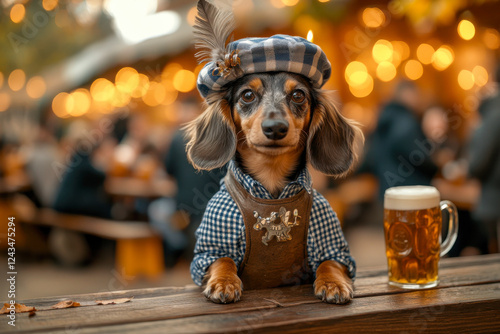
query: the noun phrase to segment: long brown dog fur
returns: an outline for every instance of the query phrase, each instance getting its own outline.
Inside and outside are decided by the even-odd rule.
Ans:
[[[355,124],[342,116],[335,106],[331,94],[325,91],[312,88],[308,80],[299,75],[282,72],[248,75],[240,79],[222,92],[210,95],[207,99],[207,107],[204,113],[185,127],[189,141],[187,147],[188,158],[196,168],[207,170],[224,166],[233,157],[237,160],[243,170],[262,184],[276,198],[283,188],[308,162],[316,169],[328,175],[343,176],[350,171],[356,159],[357,146],[362,143],[363,135]],[[237,275],[237,267],[231,258],[220,258],[210,266],[204,280],[206,286],[204,293],[210,300],[220,303],[234,302],[240,300],[242,289],[241,281]],[[314,290],[316,296],[327,303],[345,303],[352,299],[353,293],[352,282],[344,266],[334,261],[325,261],[317,268]],[[271,140],[263,134],[262,122],[267,119],[280,119],[288,122],[288,131],[285,137],[279,140]],[[246,97],[255,99],[247,103]],[[303,102],[297,102],[305,95]]]

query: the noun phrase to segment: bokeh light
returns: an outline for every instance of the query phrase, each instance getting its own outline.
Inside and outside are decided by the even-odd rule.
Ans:
[[[44,80],[41,76],[35,76],[28,81],[26,87],[26,91],[29,97],[34,98],[32,99],[37,99],[41,97],[45,94],[46,90],[46,84]]]
[[[281,0],[271,0],[271,5],[274,7],[279,9],[285,7],[285,6]]]
[[[376,7],[372,7],[370,8],[366,8],[363,10],[362,17],[363,22],[366,27],[373,28],[377,28],[381,26],[385,23],[386,17],[385,19],[385,15],[382,10]]]
[[[483,41],[487,48],[494,50],[499,48],[500,46],[500,35],[498,31],[495,29],[489,28],[487,29],[486,29],[483,35]]]
[[[434,49],[431,45],[424,43],[418,46],[416,53],[418,59],[421,63],[426,65],[431,64],[433,55],[434,55],[435,50]]]
[[[187,22],[190,24],[188,25],[194,26],[195,24],[197,12],[197,6],[194,6],[188,11],[187,16]]]
[[[165,87],[160,83],[153,81],[154,82],[150,82],[149,88],[145,95],[142,98],[144,103],[147,105],[151,107],[155,107],[162,103],[164,101],[166,96]]]
[[[393,63],[395,67],[399,66],[402,61],[406,59],[410,56],[410,49],[407,43],[403,41],[392,41],[391,43],[393,47],[392,63]]]
[[[423,67],[421,63],[417,60],[411,59],[406,62],[404,67],[404,71],[407,77],[411,80],[416,80],[420,78],[423,74]]]
[[[472,73],[474,77],[474,82],[479,86],[485,86],[488,81],[488,74],[487,70],[483,67],[479,65],[478,65],[473,68]]]
[[[384,62],[379,63],[376,70],[376,74],[379,79],[384,82],[388,82],[394,79],[397,73],[396,67],[390,62],[386,61],[382,61]]]
[[[69,94],[65,92],[61,92],[55,96],[52,102],[52,108],[53,112],[57,117],[62,118],[66,118],[70,116],[66,107],[66,101],[70,95]]]
[[[58,0],[43,0],[42,3],[43,8],[47,11],[51,11],[55,9],[58,5]]]
[[[383,61],[390,61],[392,60],[393,50],[393,46],[389,41],[381,39],[377,41],[374,45],[372,49],[372,55],[374,60],[378,63],[382,62]]]
[[[299,0],[281,0],[284,5],[287,6],[294,6],[298,4]]]
[[[184,69],[179,71],[174,75],[173,82],[174,88],[181,92],[188,92],[194,89],[195,87],[196,82],[196,78],[193,72]]]
[[[460,21],[457,27],[457,30],[460,37],[465,40],[470,40],[474,37],[475,33],[475,28],[474,24],[470,21],[465,19]]]
[[[449,46],[445,45],[443,45],[434,52],[432,59],[432,64],[434,68],[440,71],[442,71],[449,67],[453,62],[454,60],[454,54],[452,50]]]
[[[69,115],[74,117],[78,117],[84,115],[89,111],[91,104],[91,98],[90,94],[87,90],[83,88],[79,88],[70,94],[66,99],[66,110]]]
[[[346,66],[345,73],[345,79],[348,84],[352,86],[357,86],[362,84],[367,80],[368,74],[366,65],[358,61],[354,61],[350,63]]]
[[[458,75],[458,83],[461,88],[465,90],[469,90],[473,87],[475,82],[474,80],[474,76],[472,72],[467,70],[461,70]]]
[[[112,99],[115,93],[115,87],[112,82],[104,78],[97,78],[92,84],[90,88],[90,92],[93,99],[100,102],[109,101]]]
[[[135,90],[131,92],[131,96],[135,98],[140,98],[144,96],[148,90],[149,88],[149,78],[145,75],[141,73],[139,74],[138,75],[138,84]]]
[[[111,105],[118,108],[126,106],[130,102],[131,98],[130,94],[125,93],[117,89],[110,100]]]
[[[373,78],[368,73],[365,80],[362,84],[353,86],[349,85],[349,89],[352,95],[358,98],[362,98],[368,96],[373,90],[374,83],[373,82]]]
[[[22,89],[24,85],[26,80],[26,76],[24,71],[21,69],[17,69],[13,71],[9,74],[8,80],[8,84],[11,90],[14,91],[18,91]]]
[[[22,21],[24,19],[26,11],[24,5],[19,3],[12,6],[10,13],[10,18],[14,23],[18,23]]]
[[[183,68],[180,64],[173,62],[175,63],[170,63],[164,67],[163,72],[162,70],[161,76],[162,80],[167,81],[173,81],[175,74],[179,71],[183,69]]]
[[[178,96],[178,92],[175,88],[171,82],[162,82],[162,84],[164,88],[165,93],[165,97],[162,102],[162,105],[170,105],[175,102]]]
[[[116,89],[124,93],[129,94],[137,88],[139,84],[139,75],[137,71],[133,68],[129,67],[124,67],[118,71],[116,75],[115,80]]]
[[[0,92],[0,112],[6,111],[10,106],[11,102],[11,98],[9,94],[5,92]]]

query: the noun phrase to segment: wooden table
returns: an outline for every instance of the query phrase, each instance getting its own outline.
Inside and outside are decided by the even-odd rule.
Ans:
[[[105,184],[105,189],[107,193],[113,196],[126,197],[135,197],[133,198],[142,197],[147,198],[170,197],[174,196],[177,190],[175,181],[166,178],[162,178],[151,180],[146,180],[129,177],[107,177]]]
[[[419,291],[403,290],[388,285],[385,268],[360,269],[355,285],[355,299],[347,305],[329,305],[319,301],[313,296],[311,286],[302,286],[244,292],[242,301],[236,304],[220,305],[209,302],[201,294],[199,287],[145,289],[29,300],[22,302],[38,309],[37,314],[29,318],[27,314],[18,314],[14,332],[49,333],[216,333],[233,332],[247,333],[266,332],[317,333],[350,333],[371,332],[396,333],[500,333],[500,254],[476,257],[447,259],[442,260],[440,274],[442,283],[436,288]],[[66,299],[81,302],[81,307],[52,311],[49,306]],[[122,304],[98,306],[93,301],[100,299],[133,297],[133,301]],[[13,331],[3,318],[0,324],[0,332]]]

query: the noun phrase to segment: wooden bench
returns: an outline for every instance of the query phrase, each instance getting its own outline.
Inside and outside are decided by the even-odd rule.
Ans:
[[[17,215],[17,223],[45,226],[65,229],[116,241],[116,251],[115,258],[116,268],[124,275],[131,277],[142,275],[153,278],[164,272],[163,247],[161,237],[151,227],[148,222],[136,221],[117,221],[81,215],[60,213],[48,208],[38,209],[31,205],[27,199],[20,197],[16,197],[13,205]]]
[[[441,261],[440,272],[441,282],[438,287],[421,291],[399,289],[388,285],[386,267],[359,269],[355,285],[355,297],[348,305],[329,305],[314,298],[311,285],[261,290],[245,291],[242,300],[235,304],[222,305],[209,302],[201,295],[201,288],[194,286],[182,288],[157,288],[45,298],[21,301],[28,306],[34,306],[38,310],[36,316],[29,318],[27,314],[17,314],[15,333],[66,333],[73,330],[79,333],[209,333],[366,333],[500,333],[500,254],[475,257],[446,259]],[[132,301],[123,304],[96,306],[95,300],[120,298],[135,297]],[[71,300],[81,303],[81,307],[59,310],[50,309],[51,305],[64,300]],[[5,320],[0,322],[0,332],[12,330]]]

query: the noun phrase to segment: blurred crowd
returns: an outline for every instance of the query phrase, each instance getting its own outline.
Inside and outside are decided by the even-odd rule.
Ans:
[[[75,119],[62,127],[48,118],[34,130],[37,138],[28,144],[1,136],[0,153],[1,200],[5,202],[20,194],[36,208],[46,207],[65,213],[128,221],[133,220],[147,221],[163,238],[166,264],[171,267],[181,258],[188,260],[192,257],[195,230],[200,222],[207,202],[218,189],[220,180],[225,174],[225,169],[208,172],[196,172],[186,159],[184,134],[180,125],[193,119],[201,112],[199,100],[194,97],[186,97],[177,103],[178,122],[172,125],[157,124],[151,121],[145,113],[123,111],[94,120]],[[367,207],[381,208],[385,189],[393,186],[418,184],[436,186],[444,199],[452,200],[459,208],[460,236],[450,255],[455,256],[498,252],[500,212],[500,95],[496,87],[482,100],[477,111],[481,118],[476,124],[438,105],[423,105],[420,90],[413,82],[403,81],[396,86],[391,100],[381,107],[377,124],[373,131],[365,134],[367,138],[357,171],[344,180],[336,180],[312,172],[315,186],[329,200],[343,222],[345,230],[363,217],[382,228],[380,210],[373,216],[366,218]],[[466,122],[468,130],[464,138],[457,137],[456,128]]]

